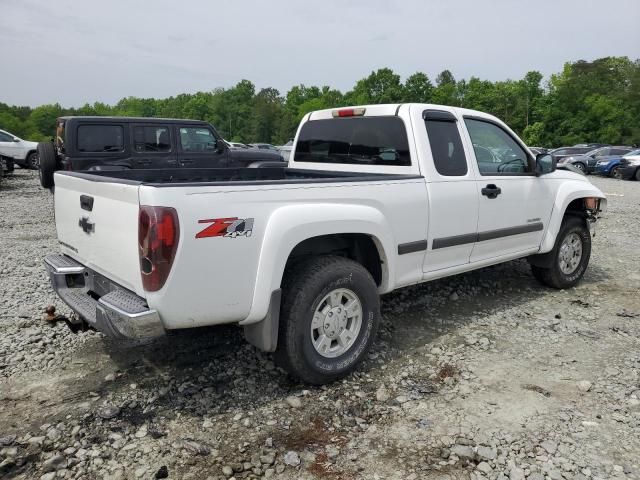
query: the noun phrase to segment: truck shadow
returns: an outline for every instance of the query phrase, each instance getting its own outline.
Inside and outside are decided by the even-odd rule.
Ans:
[[[241,327],[221,326],[180,331],[146,344],[113,342],[107,339],[102,340],[103,348],[122,377],[122,387],[135,382],[138,389],[147,390],[149,395],[158,397],[157,391],[163,392],[155,402],[168,412],[185,410],[196,417],[212,416],[279,399],[303,389],[315,390],[301,384],[274,365],[271,355],[260,352],[244,340]],[[541,286],[531,276],[527,262],[520,260],[448,278],[405,288],[384,296],[382,300],[382,321],[377,340],[367,358],[353,376],[376,375],[380,363],[394,360],[408,354],[414,348],[436,342],[440,336],[452,333],[469,322],[525,304],[532,299],[558,292]],[[579,289],[573,293],[586,296],[590,285],[606,281],[608,275],[596,266],[591,265]],[[551,320],[555,313],[551,307],[547,314]]]

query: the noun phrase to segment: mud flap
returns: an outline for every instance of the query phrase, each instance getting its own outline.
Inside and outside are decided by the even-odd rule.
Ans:
[[[278,337],[279,317],[282,292],[280,288],[272,292],[268,314],[264,319],[258,322],[244,326],[244,334],[247,341],[261,350],[267,352],[275,352],[277,345]]]

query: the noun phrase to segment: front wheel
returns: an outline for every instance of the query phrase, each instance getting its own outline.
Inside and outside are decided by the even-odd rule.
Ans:
[[[584,173],[586,173],[586,167],[583,163],[579,163],[580,162],[573,164],[573,165]]]
[[[568,215],[563,221],[552,252],[552,262],[549,267],[531,266],[534,277],[541,283],[552,288],[561,289],[571,288],[577,284],[583,276],[589,263],[591,248],[591,236],[584,219]]]
[[[640,168],[638,168],[635,173],[634,178],[635,176],[635,180],[640,181]]]
[[[355,369],[373,343],[380,320],[379,299],[376,285],[370,273],[361,265],[349,259],[335,256],[321,256],[302,262],[286,273],[283,288],[283,302],[281,311],[278,344],[275,356],[276,361],[291,374],[307,383],[318,385],[328,383],[343,377]]]

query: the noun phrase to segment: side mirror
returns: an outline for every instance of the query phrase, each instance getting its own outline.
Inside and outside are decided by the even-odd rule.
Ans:
[[[227,148],[227,146],[225,142],[222,138],[217,138],[216,141],[216,147],[215,149],[217,153],[223,153]]]
[[[12,139],[14,140],[12,141],[17,143],[21,141],[21,139],[16,137],[15,137]]]
[[[537,176],[538,176],[550,173],[556,170],[557,163],[555,159],[549,154],[545,153],[541,153],[536,156],[536,162],[535,160],[536,167],[535,171]]]

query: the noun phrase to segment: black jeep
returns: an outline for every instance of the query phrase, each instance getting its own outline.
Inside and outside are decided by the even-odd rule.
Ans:
[[[61,117],[57,119],[55,139],[51,142],[43,142],[38,145],[40,181],[43,187],[52,188],[54,184],[53,174],[57,170],[72,170],[174,169],[179,168],[230,168],[286,165],[279,153],[260,149],[231,149],[213,127],[205,121],[174,119],[119,117]]]

